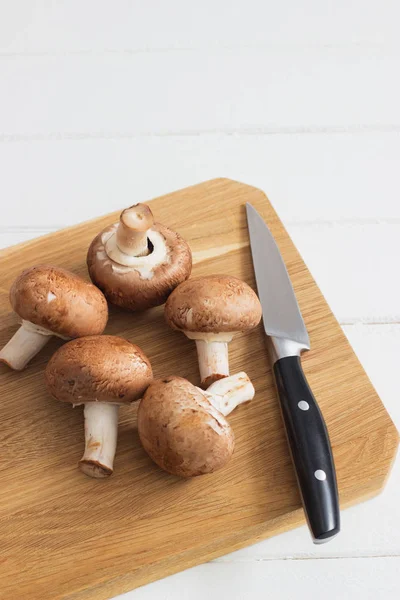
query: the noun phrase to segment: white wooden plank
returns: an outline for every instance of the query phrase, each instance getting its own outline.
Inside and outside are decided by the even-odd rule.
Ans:
[[[398,429],[400,432],[400,403],[398,399],[398,366],[400,354],[400,323],[384,325],[344,325],[343,329],[357,355]],[[397,480],[398,486],[398,494],[400,497],[400,476]]]
[[[41,236],[56,230],[51,228],[41,228],[39,227],[35,229],[18,229],[0,230],[0,249],[15,245],[24,242]]]
[[[366,322],[400,322],[400,307],[399,303],[400,285],[397,275],[400,246],[400,225],[334,225],[326,224],[306,226],[302,225],[288,227],[289,232],[337,318],[343,323]]]
[[[0,60],[0,136],[76,136],[151,133],[185,133],[207,131],[276,131],[314,129],[340,129],[365,127],[384,128],[399,127],[400,86],[397,76],[399,53],[397,49],[355,46],[350,48],[335,47],[282,49],[193,50],[168,53],[108,54],[100,56],[90,54],[79,55],[4,57]]]
[[[210,135],[186,137],[140,137],[132,139],[99,139],[40,142],[0,143],[0,198],[7,210],[2,212],[0,227],[60,227],[76,223],[118,209],[135,201],[148,199],[210,178],[224,176],[243,181],[265,190],[285,223],[332,221],[371,222],[400,219],[400,184],[398,175],[400,166],[400,133],[370,133],[366,134],[242,136]]]
[[[153,599],[178,600],[220,600],[225,597],[234,600],[264,600],[268,598],[275,600],[286,600],[294,598],[301,600],[322,597],[326,600],[372,600],[379,598],[386,600],[397,600],[400,592],[398,574],[400,563],[400,557],[389,558],[336,560],[307,560],[289,561],[281,560],[224,564],[209,563],[170,577],[118,597],[118,600],[148,600]]]
[[[1,3],[0,34],[2,52],[54,52],[104,50],[129,51],[146,48],[180,48],[229,45],[281,44],[348,44],[398,42],[397,23],[399,19],[398,3],[394,0],[383,0],[379,2],[368,0],[343,0],[324,2],[317,0],[285,0],[278,3],[271,0],[232,0],[228,3],[220,0],[204,0],[200,3],[189,3],[184,0],[152,0],[144,3],[139,0],[121,0],[111,3],[106,0],[70,0],[66,2],[15,0]]]

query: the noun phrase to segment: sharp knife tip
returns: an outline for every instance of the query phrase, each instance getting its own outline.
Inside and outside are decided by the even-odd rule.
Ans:
[[[252,210],[254,212],[255,211],[254,207],[249,203],[247,201],[245,206],[246,208],[246,214],[249,215]]]

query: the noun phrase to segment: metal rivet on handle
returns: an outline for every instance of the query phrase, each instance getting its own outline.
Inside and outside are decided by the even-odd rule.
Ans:
[[[298,407],[302,410],[305,411],[309,410],[309,404],[305,401],[301,401],[298,403]]]
[[[314,477],[320,481],[322,481],[326,480],[326,474],[324,470],[319,469],[314,472]]]

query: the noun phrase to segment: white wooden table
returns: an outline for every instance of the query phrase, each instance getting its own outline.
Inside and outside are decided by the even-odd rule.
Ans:
[[[264,188],[288,229],[393,418],[400,429],[399,377],[400,339],[400,125],[399,40],[400,6],[397,0],[296,0],[279,2],[267,0],[138,1],[75,0],[61,1],[0,0],[0,246],[6,246],[215,176],[226,176]],[[304,527],[125,595],[123,599],[148,600],[287,599],[323,596],[325,600],[400,598],[400,464],[398,460],[382,496],[342,513],[343,532],[328,545],[313,547]]]

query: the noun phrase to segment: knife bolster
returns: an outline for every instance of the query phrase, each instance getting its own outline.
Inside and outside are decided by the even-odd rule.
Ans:
[[[302,343],[285,338],[281,338],[272,336],[267,336],[268,343],[268,347],[271,360],[271,364],[273,365],[279,360],[286,357],[295,356],[300,356],[302,352],[309,349],[309,347],[303,343]]]

